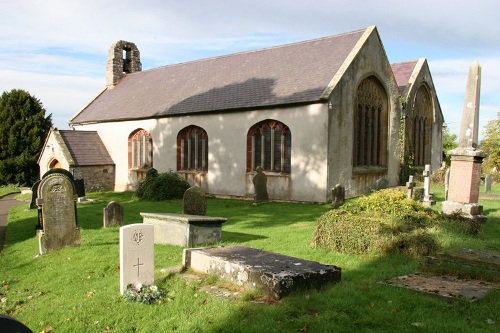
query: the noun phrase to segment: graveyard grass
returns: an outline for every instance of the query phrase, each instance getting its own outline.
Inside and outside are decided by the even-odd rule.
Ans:
[[[78,205],[78,217],[81,230],[81,247],[68,248],[35,258],[39,250],[35,236],[36,210],[27,210],[28,203],[13,208],[10,213],[5,249],[0,253],[0,313],[8,314],[23,322],[35,332],[284,332],[498,332],[500,327],[500,290],[492,291],[485,297],[472,303],[461,300],[449,299],[385,285],[379,281],[418,271],[418,259],[397,255],[385,256],[349,255],[312,248],[310,244],[317,218],[332,207],[327,204],[270,203],[253,207],[251,201],[208,199],[207,215],[227,217],[228,221],[223,226],[221,245],[238,244],[342,267],[342,283],[329,285],[319,290],[306,290],[295,293],[279,301],[274,301],[254,292],[247,292],[241,298],[233,300],[218,298],[204,292],[200,287],[210,285],[228,285],[213,277],[186,281],[179,273],[162,273],[162,269],[181,265],[182,247],[155,244],[155,284],[167,293],[161,304],[149,305],[128,302],[119,293],[119,233],[117,227],[102,229],[102,210],[109,201],[116,201],[124,206],[125,224],[142,222],[139,212],[182,212],[182,200],[174,200],[163,203],[138,201],[129,193],[91,193],[86,196],[97,201]],[[500,251],[500,201],[482,200],[488,219],[477,238],[449,232],[437,235],[443,248],[458,247]],[[438,204],[433,209],[439,209],[439,202],[443,200],[443,187],[433,187]]]

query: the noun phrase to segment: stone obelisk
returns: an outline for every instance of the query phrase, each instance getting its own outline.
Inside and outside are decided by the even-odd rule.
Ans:
[[[458,148],[447,152],[451,157],[450,177],[447,200],[442,203],[442,211],[446,214],[450,214],[458,211],[469,218],[484,220],[485,218],[482,213],[482,206],[478,204],[482,161],[486,155],[482,150],[477,149],[478,143],[478,127],[480,95],[481,67],[476,60],[470,67],[467,84],[464,105]]]

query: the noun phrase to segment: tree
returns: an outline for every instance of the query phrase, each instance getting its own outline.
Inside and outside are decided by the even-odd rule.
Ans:
[[[46,111],[39,100],[23,90],[18,89],[14,89],[9,92],[4,91],[0,98],[0,185],[13,184],[24,185],[24,186],[33,184],[39,178],[39,171],[37,161],[46,137],[52,126],[52,115],[45,116]]]
[[[484,168],[487,170],[491,170],[495,165],[498,169],[500,166],[500,110],[497,114],[497,118],[489,121],[485,127],[485,132],[483,138],[481,142],[480,147],[488,156],[484,164]]]
[[[450,157],[447,153],[447,152],[456,148],[457,148],[458,144],[457,139],[457,135],[455,134],[451,134],[448,128],[447,127],[443,127],[442,135],[443,137],[443,153],[446,154],[446,165],[450,166],[451,160],[450,162]]]

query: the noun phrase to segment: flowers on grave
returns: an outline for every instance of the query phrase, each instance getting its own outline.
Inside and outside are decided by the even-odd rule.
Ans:
[[[136,286],[132,285],[128,285],[124,294],[125,299],[132,302],[137,302],[141,303],[148,304],[160,303],[160,300],[165,296],[165,292],[156,286],[155,285],[143,286],[141,283]]]

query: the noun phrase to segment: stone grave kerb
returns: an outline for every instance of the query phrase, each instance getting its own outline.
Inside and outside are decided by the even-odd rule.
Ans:
[[[132,285],[137,288],[141,286],[148,286],[154,284],[154,226],[138,223],[120,227],[120,293],[124,294],[128,285]]]

